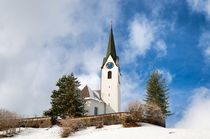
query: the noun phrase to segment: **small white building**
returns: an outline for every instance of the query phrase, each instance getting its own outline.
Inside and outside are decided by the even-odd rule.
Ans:
[[[101,68],[101,89],[99,90],[91,90],[87,85],[82,89],[81,96],[82,98],[86,99],[85,109],[87,110],[87,115],[98,115],[102,114],[120,112],[120,77],[119,62],[119,58],[116,54],[113,32],[111,26],[111,30],[109,40],[106,57],[104,57],[103,62]]]

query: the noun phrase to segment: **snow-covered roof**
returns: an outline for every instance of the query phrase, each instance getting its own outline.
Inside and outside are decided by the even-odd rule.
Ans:
[[[93,99],[97,101],[102,101],[101,98],[100,94],[100,90],[97,90],[95,91],[91,89],[86,85],[82,90],[81,93],[80,97],[87,99]]]

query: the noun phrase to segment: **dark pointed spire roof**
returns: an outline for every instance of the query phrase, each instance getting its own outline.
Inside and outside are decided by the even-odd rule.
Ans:
[[[111,25],[111,29],[110,33],[108,46],[107,51],[106,57],[104,58],[102,66],[103,67],[107,60],[109,56],[110,55],[111,55],[116,65],[118,65],[119,58],[116,54],[115,44],[114,41],[114,37],[112,27],[112,23]]]
[[[115,61],[116,59],[116,53],[114,39],[112,28],[112,27],[111,25],[111,29],[110,33],[108,46],[107,50],[107,54],[106,56],[107,58],[110,54]]]

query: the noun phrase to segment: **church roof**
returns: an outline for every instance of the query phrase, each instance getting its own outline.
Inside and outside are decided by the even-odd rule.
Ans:
[[[82,90],[80,96],[81,98],[90,97],[89,92],[87,84]]]
[[[92,90],[86,85],[82,90],[80,96],[82,98],[89,99],[93,99],[98,101],[102,101],[100,95],[100,90],[95,90],[97,91]]]
[[[106,58],[105,56],[103,60],[102,67],[103,67],[107,60],[109,56],[110,55],[111,55],[116,65],[118,66],[119,62],[119,58],[116,54],[115,44],[114,41],[114,37],[112,29],[112,25],[111,27],[111,29],[110,33],[108,46],[107,51]]]

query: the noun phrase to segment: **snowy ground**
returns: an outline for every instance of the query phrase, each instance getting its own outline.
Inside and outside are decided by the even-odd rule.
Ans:
[[[105,126],[104,128],[99,129],[95,129],[95,127],[90,127],[86,129],[80,131],[69,137],[69,138],[74,139],[142,139],[193,139],[210,139],[210,129],[184,129],[164,128],[148,124],[143,124],[143,126],[142,127],[130,128],[124,128],[120,125]],[[21,133],[12,138],[19,139],[56,139],[60,138],[61,127],[55,126],[49,129],[45,128],[31,128],[23,129]]]

